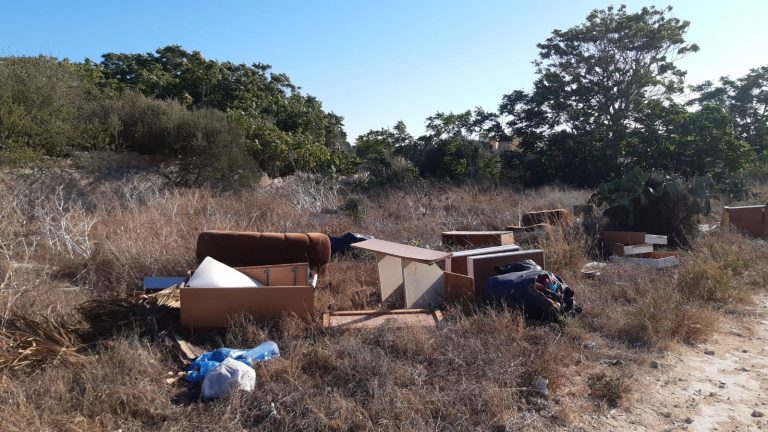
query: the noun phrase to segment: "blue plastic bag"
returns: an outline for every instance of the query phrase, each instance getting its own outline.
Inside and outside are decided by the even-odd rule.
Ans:
[[[204,353],[185,369],[186,373],[184,379],[189,382],[198,382],[203,380],[207,373],[216,367],[227,358],[239,361],[251,367],[258,363],[280,356],[278,347],[276,343],[271,341],[267,341],[250,350],[224,348],[220,348],[213,351]]]

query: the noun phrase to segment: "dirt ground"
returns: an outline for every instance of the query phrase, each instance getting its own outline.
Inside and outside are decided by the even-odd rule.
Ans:
[[[677,347],[651,361],[645,371],[637,371],[633,397],[621,407],[581,419],[576,429],[614,431],[749,431],[768,430],[768,350],[766,343],[768,336],[768,304],[764,303],[750,307],[746,313],[728,317],[721,322],[718,330],[708,343],[697,346]]]

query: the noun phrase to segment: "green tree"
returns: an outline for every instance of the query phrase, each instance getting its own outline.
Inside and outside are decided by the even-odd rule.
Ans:
[[[749,73],[742,77],[734,80],[729,77],[721,77],[717,86],[709,80],[692,88],[699,93],[698,97],[691,100],[690,104],[694,105],[715,104],[725,107],[732,116],[737,135],[741,139],[749,143],[756,152],[764,154],[768,152],[768,65],[753,69]]]
[[[699,50],[695,44],[689,44],[683,39],[690,23],[669,16],[671,8],[659,9],[647,7],[630,14],[624,6],[592,11],[584,23],[564,31],[555,30],[547,40],[539,45],[539,58],[535,63],[538,77],[530,94],[520,91],[512,92],[503,98],[499,112],[508,120],[507,125],[512,134],[522,138],[522,150],[526,153],[525,166],[531,173],[528,179],[559,180],[572,183],[591,184],[621,174],[632,130],[643,115],[649,102],[663,100],[682,91],[685,72],[675,66],[675,61],[686,54]]]

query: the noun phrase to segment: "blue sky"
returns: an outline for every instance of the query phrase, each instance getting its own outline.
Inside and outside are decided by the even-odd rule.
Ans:
[[[97,60],[105,52],[148,52],[169,44],[179,44],[189,50],[200,50],[206,58],[248,63],[261,62],[271,64],[276,71],[286,73],[305,92],[319,97],[325,108],[343,116],[350,141],[369,129],[391,126],[403,119],[413,134],[422,133],[425,118],[438,111],[461,111],[478,106],[495,110],[503,94],[515,89],[530,89],[534,78],[532,62],[537,56],[536,43],[543,41],[555,28],[564,29],[582,22],[591,9],[608,7],[609,1],[574,0],[522,1],[481,0],[299,1],[103,1],[5,1],[0,12],[0,55],[50,55],[79,61],[87,57]],[[692,22],[687,39],[700,45],[701,50],[680,61],[691,83],[726,75],[740,76],[753,67],[768,64],[768,24],[768,1],[670,0],[655,5],[673,5],[675,16]],[[631,10],[655,3],[624,1]]]

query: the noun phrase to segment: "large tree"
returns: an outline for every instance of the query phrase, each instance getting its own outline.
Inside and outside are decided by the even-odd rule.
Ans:
[[[539,59],[535,61],[537,77],[531,93],[516,91],[505,96],[500,108],[513,132],[523,138],[522,148],[528,155],[527,162],[542,170],[536,175],[545,180],[559,179],[582,184],[592,184],[621,173],[623,162],[628,161],[626,152],[630,133],[645,113],[649,102],[663,100],[682,91],[685,73],[675,65],[675,61],[699,48],[683,39],[690,23],[670,16],[671,8],[659,9],[648,7],[632,14],[622,7],[592,11],[584,23],[566,30],[555,30],[547,40],[539,45]]]
[[[749,143],[756,152],[764,154],[768,152],[768,65],[753,69],[744,76],[734,80],[729,77],[721,77],[717,86],[709,80],[692,88],[700,94],[690,102],[697,105],[716,104],[725,107],[733,118],[738,137]]]

